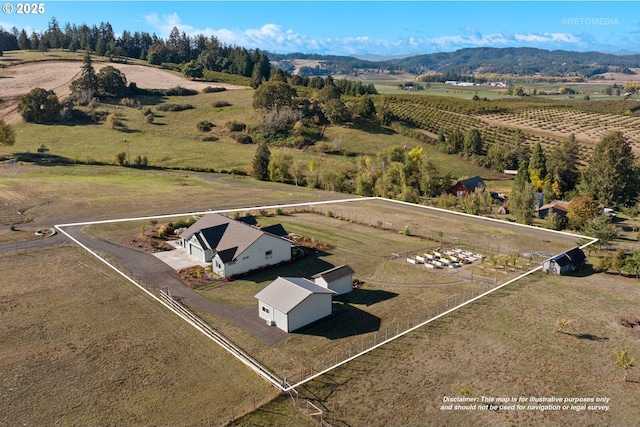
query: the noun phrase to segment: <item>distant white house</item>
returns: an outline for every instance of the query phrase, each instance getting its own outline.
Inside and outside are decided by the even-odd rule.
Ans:
[[[242,221],[231,219],[219,214],[212,213],[206,215],[184,231],[181,235],[181,243],[190,255],[196,256],[205,262],[212,262],[212,271],[222,277],[229,277],[245,273],[260,268],[291,260],[291,242],[285,238],[281,236],[281,227],[277,228],[270,227],[276,234],[266,231]]]
[[[353,288],[353,277],[354,271],[349,265],[341,265],[314,275],[312,277],[317,285],[332,290],[338,295],[352,292]]]
[[[255,295],[258,300],[259,317],[265,320],[269,325],[278,327],[286,332],[291,332],[330,315],[332,311],[332,297],[335,293],[329,289],[319,286],[307,279],[296,277],[279,277]]]

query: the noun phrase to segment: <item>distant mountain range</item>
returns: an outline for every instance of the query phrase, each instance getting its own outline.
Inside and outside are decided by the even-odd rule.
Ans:
[[[321,61],[320,65],[301,70],[305,75],[348,74],[370,70],[401,71],[417,74],[429,73],[456,74],[463,75],[488,73],[518,75],[531,75],[538,74],[557,77],[578,76],[588,78],[610,71],[615,71],[632,74],[634,68],[640,68],[640,54],[625,51],[617,54],[596,52],[582,52],[558,50],[551,51],[534,48],[493,48],[482,47],[461,49],[454,52],[446,52],[389,59],[373,56],[337,56],[311,55],[296,53],[281,55],[268,53],[269,58],[284,63],[296,59],[310,59]]]

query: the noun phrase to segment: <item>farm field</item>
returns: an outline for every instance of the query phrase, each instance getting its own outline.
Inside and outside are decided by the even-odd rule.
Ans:
[[[0,416],[0,425],[128,425],[219,426],[275,397],[277,393],[269,384],[256,378],[254,373],[183,321],[79,248],[61,247],[55,249],[28,251],[18,255],[0,256],[0,271],[13,279],[0,286],[0,334],[3,344],[0,349],[0,400],[4,403]],[[305,423],[305,419],[292,412],[291,424]]]
[[[634,151],[640,151],[640,124],[640,118],[633,116],[624,116],[612,114],[601,114],[576,111],[569,108],[545,108],[531,108],[481,116],[482,121],[515,127],[537,133],[547,133],[561,139],[572,132],[580,142],[589,145],[595,145],[605,134],[615,131],[622,131],[629,140],[633,142]]]
[[[420,425],[493,426],[516,425],[638,425],[635,400],[640,377],[636,370],[630,371],[629,382],[622,382],[623,372],[614,366],[615,358],[613,351],[627,346],[632,356],[640,353],[637,331],[620,326],[619,318],[636,316],[640,293],[636,279],[625,279],[587,272],[585,277],[561,277],[536,274],[502,289],[485,298],[374,351],[300,388],[300,393],[325,410],[324,417],[331,425]],[[566,410],[552,411],[529,410],[475,411],[440,410],[444,396],[477,398],[482,397],[609,397],[609,411]],[[558,333],[557,319],[570,319],[570,326]]]
[[[370,200],[314,206],[309,213],[306,206],[283,208],[284,215],[257,218],[261,225],[282,224],[286,230],[304,236],[324,248],[310,254],[295,263],[253,274],[245,278],[205,286],[197,289],[198,294],[220,304],[241,307],[258,307],[254,296],[278,276],[310,277],[315,273],[347,263],[356,271],[355,278],[364,281],[364,287],[334,301],[334,313],[331,318],[292,334],[285,340],[270,347],[225,319],[204,313],[197,313],[215,328],[282,377],[288,377],[292,383],[328,366],[396,334],[440,312],[489,289],[486,284],[499,285],[537,265],[544,257],[524,258],[523,253],[549,252],[554,254],[574,246],[576,239],[542,230],[527,231],[512,225],[477,220],[472,223],[466,218],[378,200]],[[485,255],[485,261],[455,269],[430,270],[406,263],[406,257],[433,249],[462,248]],[[118,243],[141,228],[141,221],[122,224],[100,224],[86,227],[85,231],[95,237],[104,237]],[[408,226],[414,235],[408,236],[398,232]],[[246,209],[245,213],[260,215],[261,209]],[[392,259],[392,251],[401,254],[399,259]]]

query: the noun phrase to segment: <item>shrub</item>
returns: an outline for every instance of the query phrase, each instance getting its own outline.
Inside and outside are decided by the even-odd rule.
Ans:
[[[238,143],[243,144],[252,144],[253,142],[253,138],[252,140],[251,136],[244,134],[237,134],[233,136],[233,139],[237,141]]]
[[[146,115],[145,118],[146,122],[151,124],[152,123],[154,122],[154,115],[152,114],[150,115]]]
[[[232,104],[226,101],[217,101],[212,104],[212,106],[217,108],[221,107],[225,107],[233,105]]]
[[[176,87],[165,90],[165,95],[170,96],[190,96],[198,94],[198,91],[181,87],[182,86],[176,86]]]
[[[226,91],[227,89],[223,87],[216,87],[206,86],[202,91],[202,93],[214,93]]]
[[[212,142],[219,141],[219,138],[215,136],[206,136],[202,138],[202,141],[208,142]]]
[[[135,158],[134,162],[135,166],[144,167],[148,166],[148,160],[146,156],[142,157],[139,155]]]
[[[193,105],[189,104],[177,104],[167,103],[169,104],[164,104],[160,105],[157,107],[158,111],[169,111],[174,112],[187,110],[196,108]]]
[[[403,230],[402,229],[402,234],[406,236],[410,236],[411,235],[410,230],[408,226],[405,226]]]
[[[283,213],[282,209],[280,208],[276,208],[275,211],[275,215],[282,215]]]
[[[130,107],[134,107],[138,105],[138,101],[135,100],[130,98],[123,98],[120,100],[120,104],[124,106]]]
[[[123,166],[126,164],[126,153],[123,151],[116,154],[116,160],[118,164],[118,165]]]
[[[197,129],[202,132],[209,132],[215,125],[212,123],[208,121],[201,121],[197,123]]]
[[[105,123],[105,125],[109,128],[114,129],[121,125],[120,119],[118,117],[115,113],[109,113],[106,118]]]
[[[11,224],[10,226],[10,230],[12,231],[16,231],[16,228],[14,224]]]
[[[227,130],[233,132],[240,132],[245,130],[246,128],[246,124],[235,121],[229,121],[231,122],[227,122],[225,126],[226,126]]]
[[[334,215],[333,212],[329,210],[329,211],[326,212],[326,216],[331,218],[335,216]]]
[[[143,115],[145,116],[152,115],[153,113],[150,107],[146,107],[142,112]]]

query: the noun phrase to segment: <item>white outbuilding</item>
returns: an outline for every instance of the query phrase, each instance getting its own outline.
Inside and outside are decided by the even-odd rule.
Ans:
[[[353,291],[353,277],[354,271],[349,265],[341,265],[319,273],[312,276],[316,285],[332,290],[338,295],[349,293]]]
[[[276,326],[286,332],[291,332],[330,315],[332,311],[332,296],[336,293],[329,289],[319,286],[307,279],[296,277],[279,277],[254,296],[258,299],[259,316],[272,326]]]

